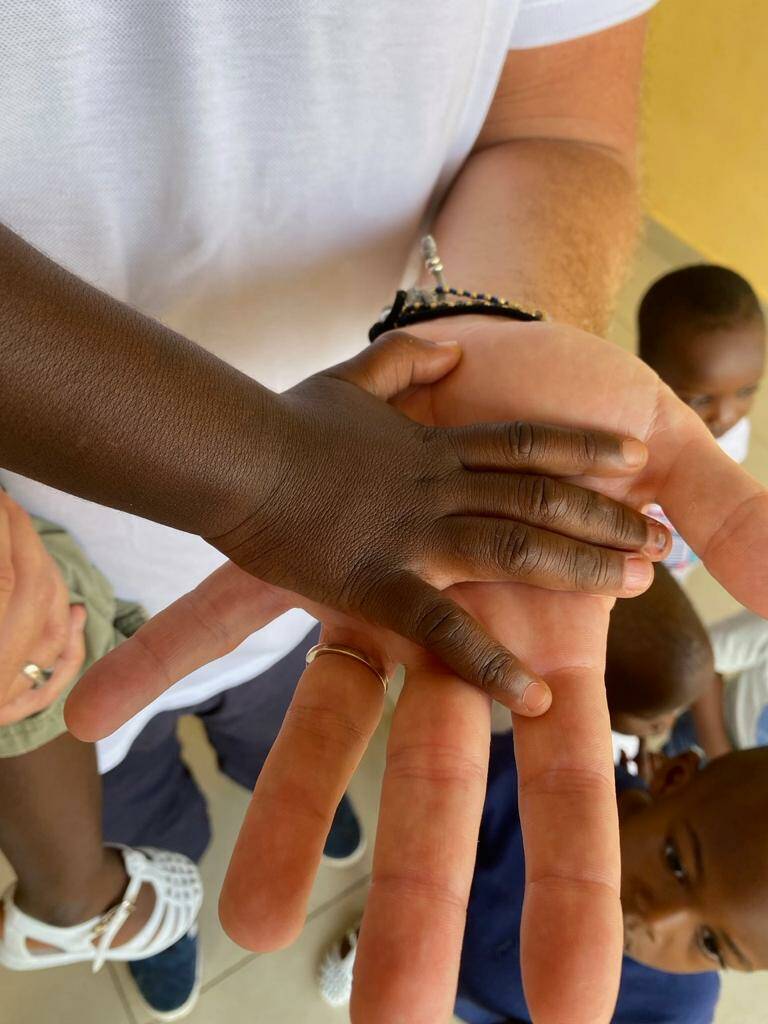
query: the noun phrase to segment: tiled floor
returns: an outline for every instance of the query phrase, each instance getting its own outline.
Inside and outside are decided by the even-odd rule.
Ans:
[[[299,942],[281,953],[259,956],[246,954],[223,935],[216,919],[216,898],[234,838],[247,801],[247,793],[217,773],[212,755],[195,721],[189,720],[182,729],[188,758],[208,796],[213,816],[215,839],[202,865],[207,895],[200,928],[205,958],[202,996],[189,1024],[341,1024],[349,1019],[345,1010],[330,1010],[317,996],[314,979],[319,956],[329,941],[356,919],[364,903],[370,854],[357,866],[344,872],[322,867],[313,894],[308,923]],[[0,973],[0,1024],[147,1024],[148,1019],[133,995],[132,986],[123,968],[110,967],[94,977],[85,966],[30,974]],[[618,343],[631,348],[634,344],[633,314],[640,296],[651,280],[669,268],[696,257],[666,233],[651,224],[621,298],[610,336]],[[717,1024],[765,1024],[768,1002],[768,975],[745,976],[733,974],[725,977]],[[369,837],[373,840],[388,723],[384,720],[352,784],[352,796],[363,817]],[[754,438],[747,466],[762,481],[768,484],[768,387],[758,398],[753,419]],[[691,579],[690,591],[703,616],[710,621],[734,608],[731,598],[701,569]],[[4,886],[6,871],[0,862],[0,889]]]

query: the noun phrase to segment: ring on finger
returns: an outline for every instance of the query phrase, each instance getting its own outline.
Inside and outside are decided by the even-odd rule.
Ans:
[[[43,669],[35,663],[29,662],[23,666],[22,673],[30,679],[32,683],[31,690],[39,689],[47,683],[54,671]]]
[[[306,655],[306,665],[310,664],[318,657],[324,654],[337,654],[353,658],[363,664],[373,672],[381,684],[385,694],[388,688],[388,680],[384,671],[372,663],[365,654],[354,648],[337,644],[319,643],[311,648]]]

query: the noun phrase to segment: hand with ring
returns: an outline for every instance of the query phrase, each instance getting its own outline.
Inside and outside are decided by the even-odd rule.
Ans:
[[[70,606],[68,592],[56,563],[46,551],[26,512],[0,491],[0,726],[18,722],[49,707],[72,682],[81,668],[85,656],[83,634],[85,611],[81,605]]]
[[[554,704],[544,716],[514,719],[528,870],[522,963],[529,1006],[537,1022],[605,1022],[612,1014],[621,957],[621,927],[618,898],[618,834],[603,670],[610,599],[516,584],[474,583],[451,591],[501,645],[512,648],[548,680]],[[379,669],[403,660],[411,669],[392,724],[374,860],[373,883],[357,957],[351,1019],[368,1024],[441,1021],[450,1013],[482,801],[488,744],[488,698],[479,687],[469,687],[415,646],[327,609],[313,609],[327,625],[323,641],[360,650]],[[405,407],[410,416],[448,424],[523,418],[585,424],[645,441],[649,462],[631,477],[589,482],[638,507],[657,500],[716,577],[743,603],[768,615],[768,494],[719,449],[699,420],[637,359],[609,343],[574,329],[552,324],[510,325],[470,319],[428,326],[461,338],[463,361],[451,377],[416,392]],[[226,929],[243,945],[261,951],[282,947],[298,935],[333,811],[379,719],[384,693],[368,668],[350,657],[318,656],[304,674],[283,728],[257,785],[222,895],[221,912]],[[228,564],[154,619],[87,673],[70,698],[67,718],[84,739],[107,734],[183,675],[236,647],[244,637],[299,601]]]

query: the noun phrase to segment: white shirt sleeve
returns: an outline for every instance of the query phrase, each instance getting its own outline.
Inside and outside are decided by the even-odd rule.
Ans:
[[[563,42],[600,31],[630,20],[646,12],[654,6],[657,0],[522,0],[509,45],[509,49],[522,49],[538,47]]]
[[[714,625],[709,631],[714,653],[716,671],[726,674],[743,671],[762,662],[768,662],[768,621],[746,609]]]

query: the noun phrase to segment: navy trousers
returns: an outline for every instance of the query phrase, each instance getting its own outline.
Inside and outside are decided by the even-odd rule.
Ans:
[[[124,761],[102,776],[104,837],[107,842],[152,846],[180,852],[198,861],[209,844],[211,829],[205,798],[183,758],[177,734],[178,720],[189,713],[200,718],[217,757],[219,769],[236,782],[252,789],[279,730],[305,664],[306,651],[318,641],[319,625],[288,655],[254,679],[192,707],[161,712],[148,723],[132,745]]]

